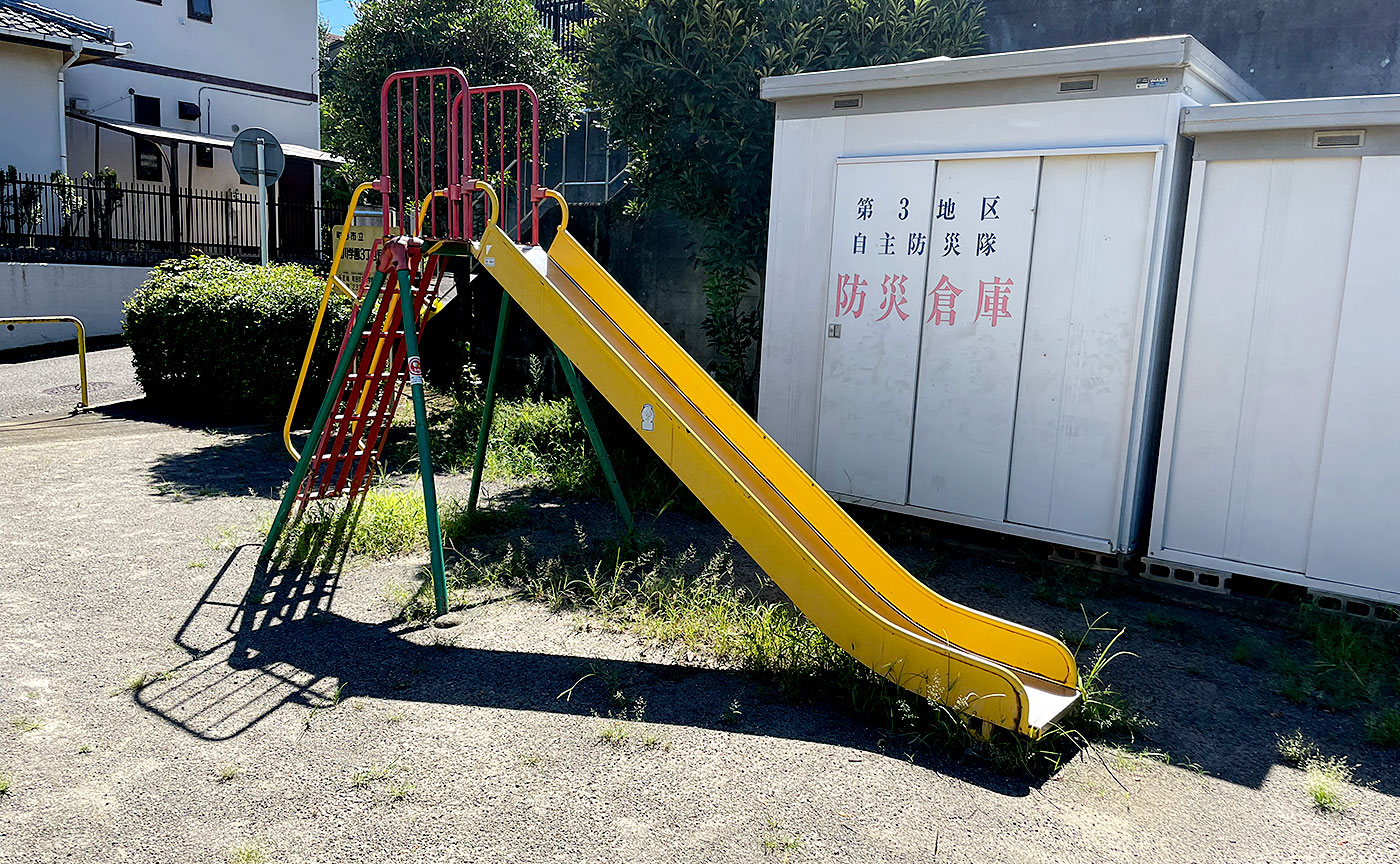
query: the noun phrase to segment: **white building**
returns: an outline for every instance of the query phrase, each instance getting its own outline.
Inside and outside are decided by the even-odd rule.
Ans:
[[[0,170],[14,165],[20,173],[46,175],[60,168],[66,124],[62,119],[60,82],[74,74],[66,68],[124,56],[131,46],[118,44],[113,29],[25,3],[0,0],[0,115],[7,119],[0,127]]]
[[[133,46],[129,54],[99,61],[69,73],[68,96],[74,118],[70,120],[70,173],[112,166],[121,181],[169,182],[172,167],[180,184],[206,190],[240,189],[227,144],[243,127],[256,126],[269,130],[288,148],[288,167],[276,190],[280,200],[311,204],[319,198],[315,159],[321,157],[316,0],[51,0],[72,14],[104,21]],[[167,151],[163,160],[150,143],[92,124],[86,120],[105,121],[122,129],[134,124],[155,129],[139,130]]]
[[[321,243],[319,166],[337,161],[320,150],[318,15],[316,0],[43,0],[0,0],[0,173],[12,164],[43,199],[33,225],[19,224],[14,215],[23,186],[0,182],[0,205],[9,202],[10,219],[0,207],[0,262],[0,305],[2,314],[61,314],[88,301],[74,299],[64,308],[27,309],[19,290],[53,305],[55,294],[42,286],[74,283],[75,277],[36,261],[137,263],[194,250],[246,256],[257,247],[256,190],[238,180],[229,148],[240,129],[257,126],[271,131],[283,145],[288,166],[273,191],[272,246],[276,257],[314,256]],[[99,223],[100,189],[79,187],[88,206],[79,223],[65,224],[49,174],[62,170],[74,179],[109,168],[121,186],[121,202]],[[119,304],[144,277],[145,268],[123,268],[114,291],[110,320],[119,322]],[[0,351],[35,339],[8,332],[0,336]],[[91,286],[90,273],[77,280]]]

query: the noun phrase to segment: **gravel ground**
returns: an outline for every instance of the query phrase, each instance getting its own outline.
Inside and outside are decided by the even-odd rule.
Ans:
[[[72,354],[22,362],[0,363],[0,420],[33,416],[46,416],[69,411],[80,403],[79,377],[77,355]],[[142,393],[132,369],[131,350],[125,346],[111,349],[91,351],[87,355],[90,403],[96,407],[141,397]]]
[[[1297,706],[1271,694],[1267,673],[1228,662],[1229,648],[1246,632],[1285,647],[1299,640],[1286,632],[1128,595],[1093,601],[1115,626],[1129,627],[1110,677],[1158,724],[1138,747],[1168,753],[1174,765],[1106,748],[1090,748],[1048,782],[997,774],[975,760],[911,753],[839,709],[782,701],[769,686],[739,673],[688,664],[683,656],[528,603],[482,594],[454,628],[395,628],[384,586],[412,575],[420,560],[348,564],[341,573],[279,572],[249,615],[239,605],[254,576],[258,527],[276,507],[271,491],[288,473],[274,434],[189,430],[143,419],[135,406],[123,406],[69,418],[35,418],[0,426],[0,451],[9,481],[0,494],[0,769],[13,783],[0,800],[0,862],[220,862],[253,843],[274,862],[419,861],[1280,862],[1400,861],[1400,757],[1362,744],[1357,717]],[[931,579],[952,597],[1054,632],[1082,632],[1082,613],[1034,602],[1025,573],[996,554],[963,545],[919,541],[891,549],[912,567],[938,560]],[[1274,735],[1297,728],[1359,765],[1351,812],[1330,816],[1311,809],[1299,770],[1281,764]],[[601,741],[614,686],[645,699],[646,712],[619,747]],[[524,532],[569,532],[575,520],[604,521],[605,507],[586,503],[536,508]],[[723,537],[712,524],[670,511],[656,525],[667,539],[708,549]],[[122,689],[134,675],[167,672],[137,692]],[[464,495],[463,477],[443,477],[442,495]]]

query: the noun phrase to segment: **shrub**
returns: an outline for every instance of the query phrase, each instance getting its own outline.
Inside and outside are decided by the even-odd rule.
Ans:
[[[250,266],[234,260],[199,257],[161,263],[125,306],[125,335],[131,347],[137,377],[148,397],[182,415],[218,419],[239,418],[269,420],[281,417],[289,402],[323,290],[323,280],[301,265]],[[300,412],[311,417],[319,403],[350,314],[349,302],[333,295],[322,326]]]

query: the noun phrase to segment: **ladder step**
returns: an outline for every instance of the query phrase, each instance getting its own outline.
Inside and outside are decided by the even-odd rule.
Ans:
[[[346,380],[364,380],[368,381],[379,380],[389,380],[401,377],[399,373],[389,372],[380,372],[378,373],[370,373],[366,374],[350,373],[346,375]]]
[[[347,419],[357,422],[376,419],[386,415],[379,411],[372,411],[362,415],[346,414],[337,414],[332,419],[336,421],[342,421]]]

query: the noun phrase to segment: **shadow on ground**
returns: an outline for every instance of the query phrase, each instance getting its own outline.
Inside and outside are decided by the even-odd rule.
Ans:
[[[301,557],[324,563],[257,567],[255,546],[235,549],[175,638],[190,656],[173,680],[147,686],[136,697],[143,707],[197,737],[219,740],[237,736],[285,704],[326,708],[340,682],[355,696],[582,715],[608,714],[610,689],[604,682],[623,682],[647,699],[649,721],[719,729],[734,698],[745,704],[741,733],[817,741],[866,750],[878,750],[879,730],[832,706],[795,704],[746,673],[655,663],[608,661],[584,657],[461,648],[445,643],[421,645],[390,624],[360,623],[332,612],[332,601],[344,558],[325,562],[324,549],[343,549],[340,524]],[[1276,739],[1299,729],[1329,753],[1359,765],[1356,779],[1388,795],[1400,795],[1400,762],[1394,753],[1364,743],[1363,714],[1382,705],[1332,713],[1282,698],[1269,666],[1236,662],[1231,651],[1246,637],[1280,653],[1307,658],[1309,647],[1297,632],[1141,594],[1133,580],[1108,581],[1082,598],[1045,588],[1058,577],[1053,568],[1030,563],[1020,549],[971,544],[961,537],[901,537],[877,530],[877,536],[905,566],[950,598],[998,616],[1047,630],[1076,646],[1089,621],[1105,616],[1080,653],[1081,666],[1121,627],[1126,633],[1114,647],[1131,653],[1112,662],[1106,676],[1152,723],[1127,746],[1236,784],[1258,788],[1281,760]],[[596,500],[551,502],[549,516],[518,527],[540,544],[572,538],[571,526],[613,518],[611,508]],[[672,550],[696,544],[702,561],[728,538],[713,522],[672,512],[659,519],[644,518]],[[971,760],[924,756],[927,765],[1006,794],[1024,794],[1035,786],[1029,779],[1004,777]],[[244,442],[199,451],[202,464],[213,450],[227,468],[264,458],[282,473],[284,454]],[[162,463],[196,490],[213,481],[204,469],[173,456]],[[753,566],[748,557],[736,554],[736,569]],[[523,494],[522,503],[541,504],[538,494]]]
[[[297,565],[267,568],[256,563],[259,547],[247,544],[234,550],[177,633],[174,641],[190,655],[167,679],[154,681],[135,693],[138,705],[191,735],[204,740],[227,740],[242,734],[286,705],[325,710],[344,698],[359,697],[605,717],[616,707],[611,698],[618,689],[646,698],[647,722],[828,743],[872,753],[884,753],[884,743],[876,730],[827,706],[793,704],[745,673],[663,663],[599,659],[593,657],[459,647],[446,640],[450,631],[433,630],[435,644],[418,644],[390,623],[372,624],[352,620],[331,611],[340,568]],[[970,759],[945,759],[927,752],[906,753],[891,742],[892,754],[1005,795],[1024,796],[1040,784],[1034,777],[1001,775]],[[744,707],[737,721],[729,709],[735,701]]]

